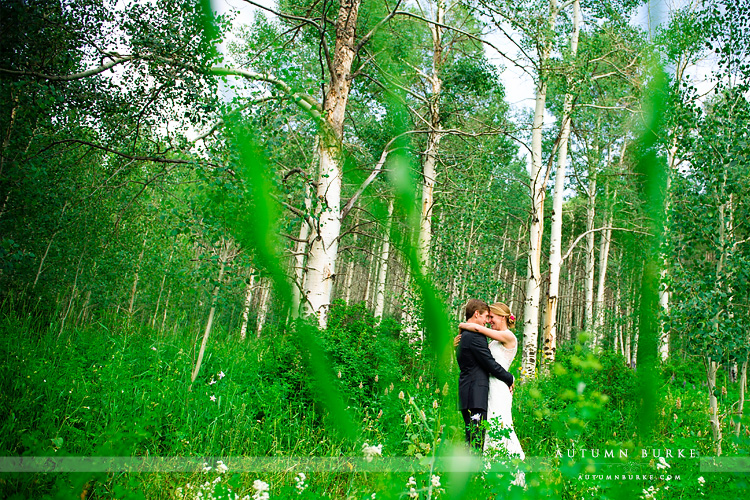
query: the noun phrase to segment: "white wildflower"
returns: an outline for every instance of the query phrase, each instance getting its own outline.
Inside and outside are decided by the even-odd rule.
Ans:
[[[439,488],[441,485],[440,481],[440,477],[436,475],[432,475],[431,479],[431,483],[433,488]]]
[[[364,443],[362,447],[362,452],[367,462],[371,462],[374,456],[382,456],[382,444],[375,446],[371,446],[367,443]]]
[[[409,491],[409,496],[411,499],[415,499],[419,497],[419,494],[414,487],[411,487]]]
[[[297,489],[299,494],[302,494],[307,487],[306,483],[305,485],[306,475],[301,472],[295,476],[296,488]]]
[[[224,462],[220,460],[218,461],[217,462],[217,467],[216,465],[217,471],[221,474],[222,474],[228,471],[228,467],[223,463]]]
[[[705,484],[705,480],[702,476],[698,478],[698,482],[702,485]]]
[[[212,402],[216,402],[217,401],[217,397],[216,399],[215,395],[211,395],[210,398],[210,399]]]
[[[221,371],[216,375],[220,378],[218,379],[222,379],[226,376],[223,371]]]
[[[216,382],[213,378],[213,376],[208,385],[212,385],[216,383]]]
[[[402,391],[400,391],[398,397],[400,398],[398,399],[404,400],[404,392]]]
[[[206,463],[204,463],[203,466],[203,472],[208,472],[212,470],[212,467],[210,466]],[[189,488],[189,485],[188,486]]]
[[[416,484],[417,484],[415,479],[412,475],[408,480],[406,485],[409,486],[416,486]]]
[[[665,461],[665,458],[660,456],[658,460],[659,463],[656,464],[657,469],[664,469],[672,467]]]
[[[253,495],[253,500],[268,500],[270,496],[269,493],[270,488],[269,484],[261,480],[258,479],[253,482],[253,488],[255,489],[255,493]]]

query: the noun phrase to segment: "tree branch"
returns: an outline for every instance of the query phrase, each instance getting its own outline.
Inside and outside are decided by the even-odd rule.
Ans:
[[[397,13],[402,0],[398,0],[392,11],[375,26],[372,30],[362,37],[355,47],[355,54],[359,52],[361,49],[369,40],[382,26],[393,18]]]
[[[112,148],[87,141],[76,139],[63,139],[65,140],[54,141],[42,150],[41,149],[40,153],[56,145],[73,143],[91,147],[129,159],[139,161],[149,161],[157,163],[176,164],[192,164],[195,162],[189,160],[158,157],[140,156],[133,155],[116,150]],[[218,165],[211,163],[206,164],[216,167]]]
[[[11,70],[0,68],[0,74],[5,74],[13,76],[27,76],[52,81],[70,81],[77,80],[93,76],[108,70],[117,65],[136,59],[136,56],[118,56],[111,61],[95,68],[71,75],[50,75],[34,72]]]
[[[264,10],[273,14],[280,18],[297,21],[314,26],[317,30],[322,31],[321,26],[312,19],[286,14],[276,11],[268,7],[262,5],[251,0],[244,0],[245,2],[250,4],[262,10]]]
[[[650,233],[634,229],[620,228],[608,226],[588,230],[580,234],[571,244],[568,250],[565,254],[561,259],[561,263],[565,261],[570,255],[574,249],[581,239],[587,235],[587,234],[604,230],[614,230],[630,232],[650,236]]]
[[[507,60],[516,66],[530,76],[532,76],[527,69],[522,66],[512,58],[506,55],[506,54],[493,44],[467,32],[460,29],[437,22],[409,12],[399,11],[394,14],[396,14],[414,18],[439,27],[457,32],[492,48]]]
[[[343,220],[366,188],[371,184],[380,172],[382,172],[385,162],[389,154],[397,149],[389,149],[392,144],[398,139],[408,134],[417,133],[417,131],[408,131],[394,137],[387,143],[375,168],[370,174],[343,208],[340,215],[340,219]]]

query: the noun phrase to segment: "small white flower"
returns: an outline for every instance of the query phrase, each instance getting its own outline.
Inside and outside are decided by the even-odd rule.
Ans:
[[[154,351],[157,351],[157,348],[154,346],[153,346],[150,348]]]
[[[441,486],[440,481],[440,477],[436,475],[432,475],[431,479],[431,483],[433,488],[438,488]]]
[[[373,500],[377,499],[376,498],[376,493],[372,493],[371,498]]]
[[[253,488],[255,489],[255,493],[253,495],[253,500],[268,500],[270,495],[269,494],[270,487],[269,484],[261,480],[258,479],[253,482]]]
[[[409,486],[416,486],[416,484],[417,484],[415,479],[412,475],[408,480],[406,485]]]
[[[223,463],[224,462],[220,460],[218,461],[217,462],[217,467],[216,465],[217,471],[221,474],[222,474],[228,471],[228,467]]]
[[[382,456],[382,444],[375,446],[371,446],[367,444],[369,443],[364,443],[362,447],[362,452],[367,462],[372,462],[374,456]]]
[[[216,383],[216,381],[212,378],[209,383],[209,385],[212,385]]]
[[[471,416],[471,420],[474,421],[479,422],[481,419],[481,414],[478,413]]]
[[[306,475],[301,472],[295,476],[296,488],[297,489],[299,494],[302,494],[307,487],[306,483],[305,485]]]
[[[698,478],[698,482],[702,485],[705,484],[705,480],[702,476]]]
[[[210,398],[210,399],[212,402],[216,402],[217,399],[216,399],[215,395],[211,395]]]
[[[659,463],[655,464],[658,469],[664,469],[672,467],[665,461],[664,457],[662,457],[660,456],[658,460]]]
[[[400,391],[398,397],[400,398],[398,399],[404,400],[404,392],[402,391]]]
[[[409,496],[411,499],[415,499],[419,497],[419,494],[414,487],[411,487],[409,491]]]
[[[224,371],[220,371],[217,375],[218,375],[219,379],[223,379],[226,375],[222,372]]]
[[[208,472],[212,470],[212,467],[210,466],[206,463],[204,463],[203,466],[203,472]],[[188,486],[189,488],[189,485]]]

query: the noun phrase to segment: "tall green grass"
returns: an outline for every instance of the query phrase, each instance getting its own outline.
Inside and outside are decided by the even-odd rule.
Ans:
[[[450,456],[463,444],[462,422],[456,408],[456,384],[440,385],[439,379],[457,379],[457,372],[438,375],[423,345],[406,338],[392,319],[378,325],[364,307],[338,304],[331,311],[329,328],[322,332],[308,324],[265,330],[263,336],[241,343],[235,335],[217,330],[212,336],[198,381],[189,384],[198,332],[180,329],[168,334],[135,325],[114,315],[83,327],[69,328],[60,335],[54,326],[31,315],[5,309],[0,318],[0,408],[7,417],[0,422],[0,446],[5,456],[361,457],[364,444],[381,445],[383,457],[412,457],[428,460],[436,452]],[[680,481],[614,481],[581,479],[581,475],[605,469],[584,459],[564,460],[567,450],[621,448],[636,450],[640,393],[637,378],[619,356],[591,352],[578,343],[561,350],[559,362],[550,375],[517,387],[514,404],[514,421],[527,457],[547,457],[549,471],[527,473],[527,489],[510,488],[510,477],[486,473],[463,475],[442,470],[386,472],[307,472],[302,496],[296,488],[295,477],[300,471],[253,473],[226,472],[219,483],[242,495],[252,495],[254,480],[269,482],[271,498],[389,498],[408,498],[412,487],[421,498],[490,498],[551,496],[561,498],[639,497],[650,485],[659,488],[661,498],[698,498],[702,493],[734,491],[745,483],[742,477],[703,474],[707,482],[699,492],[697,460],[674,460],[670,472],[682,475]],[[176,489],[221,476],[198,469],[190,473],[127,474],[119,473],[5,473],[0,476],[0,493],[7,498],[80,498],[84,491],[89,498],[177,498]],[[659,373],[659,408],[649,448],[684,448],[710,453],[706,395],[688,366],[664,366]],[[298,344],[307,335],[316,335],[333,387],[344,398],[344,410],[357,429],[353,437],[331,427],[330,408],[320,401],[309,372],[309,352]],[[611,467],[657,471],[655,460],[631,460]],[[732,453],[747,453],[747,441],[740,439],[728,446]],[[735,396],[730,386],[723,405],[730,406]],[[440,488],[430,488],[432,474],[440,477]]]

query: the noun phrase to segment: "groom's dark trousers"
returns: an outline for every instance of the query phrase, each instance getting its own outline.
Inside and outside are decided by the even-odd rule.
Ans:
[[[484,443],[484,431],[481,422],[486,421],[489,389],[489,375],[494,376],[505,383],[510,387],[513,383],[513,376],[498,363],[494,359],[489,349],[486,336],[478,333],[462,330],[457,352],[457,357],[460,370],[459,383],[459,406],[465,423],[467,443],[474,448],[481,451]]]

